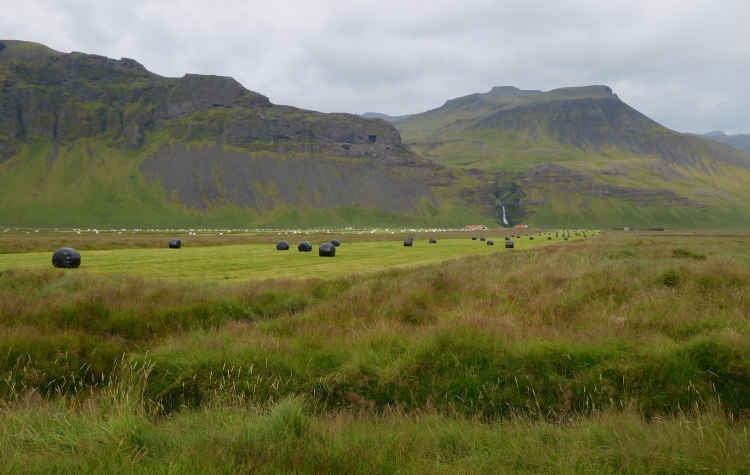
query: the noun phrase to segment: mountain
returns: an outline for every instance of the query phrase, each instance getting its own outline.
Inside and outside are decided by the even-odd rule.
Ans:
[[[727,144],[671,131],[626,105],[606,86],[558,89],[544,92],[507,86],[447,101],[442,107],[392,122],[349,114],[327,114],[274,104],[264,95],[247,89],[231,78],[188,74],[180,78],[160,77],[132,59],[115,59],[81,53],[62,53],[35,43],[2,40],[0,48],[0,223],[8,225],[71,227],[286,227],[331,226],[459,226],[476,222],[523,223],[535,226],[725,228],[750,225],[750,157]]]
[[[407,118],[412,117],[412,114],[407,115],[395,116],[390,116],[385,114],[374,112],[366,112],[360,116],[367,118],[376,118],[388,121],[389,122],[395,122]]]
[[[703,135],[691,134],[697,136],[724,143],[734,147],[745,153],[750,155],[750,134],[743,134],[727,135],[723,132],[719,131],[714,131]]]
[[[475,174],[488,173],[495,176],[480,192],[494,194],[496,211],[503,206],[512,221],[544,226],[659,227],[741,227],[750,225],[750,157],[735,148],[715,141],[670,131],[624,103],[607,86],[592,86],[541,91],[526,91],[507,86],[446,101],[443,106],[394,123],[404,142],[414,151],[441,164],[464,169]]]
[[[74,52],[67,55],[35,43],[1,40],[0,53],[0,223],[33,226],[190,226],[276,226],[280,227],[407,224],[457,225],[484,220],[476,211],[485,209],[481,201],[464,200],[460,195],[481,181],[416,155],[402,143],[398,131],[387,121],[348,114],[327,114],[274,104],[265,96],[246,89],[233,78],[188,74],[181,78],[158,77],[133,59],[114,59]]]

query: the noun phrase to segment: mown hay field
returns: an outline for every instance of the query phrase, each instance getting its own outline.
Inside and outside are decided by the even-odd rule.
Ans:
[[[607,232],[593,238],[507,251],[500,249],[440,261],[330,277],[233,281],[176,279],[49,269],[12,268],[0,272],[0,473],[652,473],[748,473],[750,458],[750,233]]]
[[[290,242],[290,251],[277,251],[274,244],[234,244],[190,247],[188,243],[179,250],[167,248],[168,239],[163,238],[163,247],[90,250],[83,253],[81,269],[75,270],[95,274],[113,274],[167,279],[236,281],[319,277],[327,278],[400,267],[434,263],[453,258],[502,252],[517,252],[539,246],[570,243],[584,237],[572,234],[567,242],[551,233],[552,241],[536,233],[532,236],[513,237],[515,248],[506,250],[503,237],[494,238],[494,247],[480,240],[472,241],[470,236],[460,239],[438,239],[437,244],[430,244],[427,237],[416,237],[412,247],[404,247],[403,240],[363,241],[348,239],[345,234],[334,258],[321,258],[318,254],[318,246],[322,241],[318,235],[312,252],[298,252],[297,246],[306,236],[279,235],[269,237],[277,240],[284,238]],[[46,269],[51,267],[51,252],[19,252],[0,254],[0,269]]]

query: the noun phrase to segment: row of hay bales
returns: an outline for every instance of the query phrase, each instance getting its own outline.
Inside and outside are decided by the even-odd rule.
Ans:
[[[335,257],[336,252],[336,248],[340,246],[340,240],[334,239],[327,243],[322,243],[319,247],[319,257]],[[314,246],[308,241],[302,241],[298,246],[298,252],[311,252]],[[276,249],[280,251],[286,251],[290,249],[290,244],[285,240],[281,240],[276,244]]]
[[[52,263],[55,268],[78,268],[81,264],[81,254],[75,249],[68,247],[63,247],[54,252],[52,258]],[[324,257],[334,257],[336,253],[336,247],[340,246],[340,240],[334,239],[329,243],[324,243],[319,246],[319,256]],[[302,241],[297,248],[301,252],[311,252],[313,248],[312,244],[307,241]],[[182,246],[181,240],[177,239],[171,239],[168,244],[169,249],[180,249]],[[290,247],[288,241],[282,240],[277,243],[276,250],[289,250]]]
[[[52,263],[54,267],[61,268],[78,268],[81,263],[81,255],[77,250],[67,247],[63,247],[54,252],[52,258]],[[337,239],[332,239],[330,242],[319,245],[319,256],[324,257],[335,257],[336,249],[342,243]],[[298,252],[312,252],[313,246],[309,241],[302,241],[298,246]],[[281,240],[276,245],[276,249],[280,251],[290,250],[290,244],[285,240]],[[172,239],[167,246],[171,249],[180,249],[183,243],[178,239]],[[505,237],[505,248],[511,249],[515,247],[510,235]],[[585,231],[574,231],[575,236],[587,237],[589,232],[594,236],[596,232],[583,230]],[[404,241],[403,245],[406,247],[413,247],[414,236],[409,236]],[[571,233],[570,229],[563,231],[563,238],[567,241]],[[485,242],[490,246],[494,246],[494,241],[485,239],[483,236],[478,239]],[[434,237],[428,240],[430,244],[436,244],[437,240]],[[552,239],[551,233],[546,233],[548,241]],[[559,237],[559,232],[555,231],[555,237]],[[477,240],[477,236],[472,236],[471,240]],[[534,236],[529,236],[530,241],[534,239]],[[541,231],[537,236],[542,236]],[[520,235],[515,238],[521,239]]]

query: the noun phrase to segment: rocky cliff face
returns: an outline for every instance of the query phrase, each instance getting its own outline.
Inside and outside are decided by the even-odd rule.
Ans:
[[[506,131],[532,141],[540,137],[550,137],[562,143],[568,143],[584,151],[598,152],[612,148],[639,156],[659,156],[665,163],[694,168],[709,172],[708,167],[702,159],[706,157],[731,165],[750,169],[750,161],[747,156],[722,144],[670,131],[626,104],[613,94],[609,97],[569,99],[550,101],[534,102],[496,111],[490,114],[468,127],[468,131],[497,130]]]
[[[307,150],[339,156],[369,156],[389,163],[416,165],[422,163],[402,145],[399,133],[386,121],[366,119],[352,114],[325,114],[272,104],[267,97],[246,89],[232,78],[188,74],[181,78],[164,78],[151,73],[136,61],[124,58],[120,60],[80,53],[61,54],[38,45],[11,41],[0,41],[0,78],[3,82],[0,103],[0,153],[10,157],[28,137],[41,136],[60,142],[105,135],[113,138],[114,146],[132,149],[142,146],[148,132],[166,126],[173,127],[175,139],[208,139],[235,146],[250,147],[257,143],[283,142],[308,145]],[[212,111],[209,117],[195,114]]]
[[[209,207],[227,203],[261,212],[271,211],[280,201],[291,207],[306,207],[333,209],[340,207],[376,208],[391,214],[413,213],[419,208],[421,199],[428,199],[437,207],[438,203],[429,184],[434,184],[436,177],[429,168],[422,168],[405,175],[395,173],[373,161],[361,160],[352,162],[337,160],[321,160],[310,156],[279,160],[277,156],[261,153],[250,156],[242,152],[227,150],[220,146],[186,146],[180,142],[163,146],[151,157],[142,162],[141,170],[150,183],[158,179],[168,196],[172,196],[188,207],[204,211]]]
[[[361,215],[396,218],[440,215],[440,194],[460,182],[455,173],[410,151],[401,141],[400,133],[387,121],[348,114],[327,114],[272,104],[267,97],[247,89],[232,78],[189,74],[181,78],[165,78],[152,73],[136,61],[77,53],[63,54],[37,44],[2,40],[0,44],[0,219],[14,219],[27,213],[12,202],[22,195],[26,211],[55,206],[50,196],[57,193],[62,201],[87,194],[105,200],[103,190],[112,193],[108,207],[131,220],[147,205],[152,216],[164,216],[176,209],[184,216],[208,217],[219,208],[236,222],[244,213],[253,218],[290,211],[300,214],[335,216],[340,208],[361,210]],[[86,214],[85,199],[77,212]],[[107,220],[107,210],[96,219]],[[148,200],[133,195],[133,188]]]
[[[519,186],[529,194],[543,197],[532,200],[521,201],[521,204],[542,204],[546,201],[545,197],[556,192],[562,192],[567,194],[576,193],[586,196],[604,199],[614,199],[633,203],[643,207],[654,204],[662,206],[684,206],[701,209],[706,207],[687,198],[678,196],[674,191],[663,189],[649,189],[619,186],[607,183],[599,183],[589,173],[552,163],[546,163],[527,170],[519,174]]]

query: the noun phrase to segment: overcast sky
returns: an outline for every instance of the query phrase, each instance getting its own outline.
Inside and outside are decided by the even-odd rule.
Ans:
[[[560,87],[605,84],[612,87],[622,100],[664,125],[678,131],[703,132],[719,130],[735,133],[750,133],[750,0],[627,0],[508,1],[504,0],[381,0],[377,1],[337,0],[297,1],[183,0],[0,0],[0,38],[40,42],[61,52],[75,51],[136,59],[153,72],[166,76],[181,76],[188,72],[232,76],[248,88],[268,96],[272,102],[328,112],[380,112],[396,115],[420,112],[440,106],[448,99],[504,85],[546,90]]]

